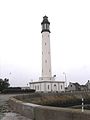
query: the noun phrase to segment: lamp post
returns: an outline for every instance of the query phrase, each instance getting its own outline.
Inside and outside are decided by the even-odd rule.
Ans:
[[[67,80],[66,73],[64,72],[63,73],[65,76],[65,80],[66,86],[67,88]]]

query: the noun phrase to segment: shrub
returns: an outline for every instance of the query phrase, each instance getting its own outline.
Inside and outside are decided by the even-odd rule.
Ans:
[[[12,88],[4,89],[2,92],[2,93],[7,94],[7,93],[10,94],[23,93],[31,93],[36,91],[32,89],[22,89],[19,87],[10,87]]]

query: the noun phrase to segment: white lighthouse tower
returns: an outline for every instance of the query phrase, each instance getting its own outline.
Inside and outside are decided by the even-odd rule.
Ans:
[[[43,20],[41,24],[42,28],[41,34],[42,32],[42,74],[38,81],[36,81],[30,82],[30,89],[35,89],[37,93],[38,92],[58,92],[65,91],[65,83],[64,81],[56,80],[58,81],[54,80],[54,77],[52,77],[51,61],[51,57],[50,44],[50,21],[49,23],[48,18],[49,17],[45,16],[44,15]]]
[[[50,44],[50,21],[49,23],[48,18],[49,17],[45,16],[43,18],[42,24],[41,22],[42,28],[42,32],[41,30],[42,36],[42,78],[41,76],[40,80],[54,80],[54,77],[52,77],[51,63],[51,59]]]

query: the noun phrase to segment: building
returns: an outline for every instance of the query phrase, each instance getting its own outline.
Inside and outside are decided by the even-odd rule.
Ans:
[[[68,86],[68,91],[80,91],[81,89],[81,88],[80,84],[76,82],[77,83],[72,83],[70,82]]]
[[[88,80],[87,84],[86,82],[87,90],[90,90],[90,80]]]
[[[88,89],[86,85],[81,85],[81,91],[87,91]]]
[[[48,18],[49,17],[45,16],[44,15],[43,20],[41,24],[42,28],[41,34],[42,32],[42,75],[39,79],[39,81],[35,82],[30,82],[30,88],[33,89],[34,89],[38,92],[58,92],[65,91],[65,82],[63,81],[55,81],[55,76],[52,77],[51,61],[51,57],[50,44],[50,21],[49,23]]]

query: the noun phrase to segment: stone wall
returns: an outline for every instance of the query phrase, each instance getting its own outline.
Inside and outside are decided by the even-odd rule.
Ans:
[[[60,108],[55,107],[43,106],[30,103],[25,103],[14,98],[10,98],[9,103],[10,106],[15,112],[20,113],[20,114],[25,116],[33,120],[90,120],[90,111],[84,111],[82,114],[81,110],[77,109],[76,111],[76,109]]]

